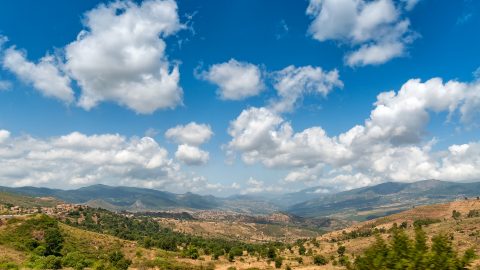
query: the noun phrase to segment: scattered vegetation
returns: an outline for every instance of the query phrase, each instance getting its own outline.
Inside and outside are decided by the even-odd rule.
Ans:
[[[387,230],[384,228],[360,228],[362,229],[358,229],[350,231],[351,232],[342,231],[342,235],[337,238],[331,240],[334,242],[349,240],[354,239],[361,237],[369,237],[379,233],[385,233]]]
[[[182,256],[186,258],[197,259],[200,257],[200,253],[210,255],[216,260],[221,256],[226,255],[229,261],[234,261],[236,257],[243,256],[244,250],[249,254],[255,254],[261,257],[275,259],[276,255],[276,250],[284,247],[284,243],[251,244],[238,241],[219,238],[208,238],[176,232],[171,229],[163,227],[156,221],[148,217],[128,217],[105,210],[99,209],[86,208],[77,213],[70,214],[68,218],[68,223],[75,227],[91,231],[110,235],[118,237],[122,239],[136,241],[146,248],[158,248],[169,251],[181,251]]]

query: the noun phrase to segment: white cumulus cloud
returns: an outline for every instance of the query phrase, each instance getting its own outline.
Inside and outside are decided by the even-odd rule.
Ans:
[[[191,146],[186,144],[181,144],[183,145],[179,145],[175,154],[175,157],[179,160],[183,162],[188,165],[202,165],[207,163],[209,158],[209,153],[200,149],[199,148],[195,146]]]
[[[46,56],[40,59],[38,63],[34,63],[28,60],[24,52],[18,50],[14,47],[11,47],[6,49],[2,58],[2,64],[4,68],[10,71],[26,83],[32,84],[34,88],[47,97],[50,97],[58,99],[68,104],[74,101],[74,93],[71,87],[71,79],[58,68],[58,61],[52,56]]]
[[[229,132],[232,138],[228,145],[229,150],[241,153],[243,161],[249,164],[260,163],[269,168],[285,168],[291,170],[285,177],[286,182],[308,181],[320,181],[331,186],[340,185],[351,188],[376,183],[387,180],[410,181],[435,178],[446,180],[472,180],[480,178],[478,151],[479,142],[470,142],[463,145],[453,145],[447,150],[432,150],[437,140],[425,141],[430,113],[448,112],[451,122],[454,118],[468,125],[479,113],[480,82],[467,83],[456,81],[443,82],[440,78],[434,78],[424,82],[414,79],[407,81],[398,92],[390,91],[379,94],[369,118],[365,122],[335,136],[329,135],[322,127],[316,126],[297,132],[293,130],[291,123],[269,108],[248,108],[230,123]]]
[[[272,106],[274,111],[280,112],[291,111],[293,110],[296,103],[304,94],[314,93],[326,96],[335,88],[339,88],[343,87],[343,83],[339,78],[339,74],[337,70],[325,71],[320,67],[304,66],[301,67],[289,66],[281,70],[273,73],[274,83],[274,87],[278,93],[279,99],[273,102]]]
[[[199,124],[192,122],[186,125],[178,125],[169,129],[165,133],[166,138],[173,141],[179,145],[175,154],[175,157],[179,160],[188,165],[202,165],[207,163],[209,158],[209,152],[200,149],[199,146],[208,141],[213,135],[213,133],[209,125],[203,124]]]
[[[168,129],[165,133],[165,137],[179,144],[187,144],[191,145],[196,146],[200,145],[208,141],[213,135],[213,133],[209,125],[203,124],[199,124],[192,122],[185,125],[178,125],[172,128]]]
[[[31,84],[45,96],[59,99],[67,103],[75,102],[74,93],[70,85],[74,80],[81,90],[77,105],[88,110],[103,102],[113,102],[126,107],[140,114],[148,114],[160,109],[171,109],[182,104],[183,90],[179,84],[180,76],[178,65],[171,62],[166,54],[166,45],[164,38],[170,36],[185,27],[179,21],[176,2],[172,0],[146,0],[139,4],[129,0],[121,0],[102,4],[85,13],[82,21],[84,28],[78,35],[76,40],[61,49],[62,54],[54,57],[48,55],[40,59],[37,63],[27,60],[26,53],[18,50],[13,46],[5,51],[2,61],[3,67],[11,71],[24,81]],[[6,37],[0,36],[0,46],[7,41]]]
[[[65,66],[72,78],[76,80],[81,88],[82,92],[79,102],[80,106],[88,110],[103,101],[112,101],[129,108],[138,113],[151,113],[159,109],[173,108],[182,103],[183,92],[179,84],[179,71],[176,65],[171,65],[165,53],[166,44],[163,38],[176,32],[183,27],[179,21],[176,2],[172,0],[149,0],[137,5],[131,1],[119,1],[106,4],[102,4],[86,13],[83,22],[85,29],[80,32],[76,41],[71,43],[65,48],[66,60]]]
[[[386,62],[393,58],[404,55],[406,50],[406,45],[412,42],[415,36],[409,29],[409,20],[404,17],[404,11],[412,9],[417,1],[409,1],[404,5],[396,5],[393,0],[376,0],[372,1],[358,0],[310,0],[306,13],[313,18],[309,31],[313,38],[321,41],[334,40],[350,44],[355,49],[346,56],[346,63],[351,66],[361,66],[374,64],[381,64]]]
[[[149,137],[133,137],[129,138],[116,134],[109,134],[87,135],[75,132],[62,136],[47,138],[37,138],[27,135],[13,137],[7,130],[0,130],[0,185],[15,186],[23,186],[27,185],[59,187],[72,186],[82,186],[99,183],[114,185],[141,186],[151,188],[166,188],[180,190],[201,190],[208,184],[207,180],[201,177],[188,174],[182,171],[180,164],[169,158],[167,150],[159,145],[155,140]]]
[[[200,73],[199,77],[212,83],[219,87],[218,92],[221,99],[228,100],[242,100],[246,98],[258,95],[264,88],[264,84],[262,78],[262,73],[259,67],[253,64],[238,61],[234,59],[232,59],[227,62],[210,66],[208,70]]]

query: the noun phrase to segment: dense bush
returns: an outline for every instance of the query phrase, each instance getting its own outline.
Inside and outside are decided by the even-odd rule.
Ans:
[[[414,221],[414,224],[413,222],[414,227],[418,227],[427,226],[431,224],[433,224],[441,222],[441,220],[437,219],[427,218],[425,219],[419,219]]]

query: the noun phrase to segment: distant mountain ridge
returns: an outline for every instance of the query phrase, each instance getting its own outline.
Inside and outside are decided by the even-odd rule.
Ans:
[[[50,189],[46,188],[28,187],[11,188],[5,187],[0,188],[2,190],[36,197],[40,196],[44,197],[49,196],[54,197],[72,203],[76,203],[91,204],[95,206],[112,210],[129,210],[133,211],[140,210],[154,210],[174,208],[211,209],[221,206],[219,200],[212,195],[204,196],[191,193],[179,194],[150,189],[120,186],[116,187],[99,184],[72,190]]]
[[[468,183],[459,183],[434,180],[426,180],[410,183],[388,182],[376,185],[340,192],[326,193],[327,189],[323,187],[313,187],[296,192],[280,195],[275,197],[255,195],[235,195],[225,198],[216,197],[211,195],[200,195],[188,192],[184,194],[177,194],[164,191],[142,188],[118,186],[94,185],[72,190],[67,190],[31,187],[22,187],[16,188],[0,187],[0,191],[12,192],[35,197],[54,197],[60,200],[73,203],[81,203],[100,208],[116,211],[125,210],[135,212],[156,211],[174,209],[213,210],[222,210],[248,214],[267,214],[282,211],[301,217],[331,217],[343,219],[362,220],[388,215],[397,212],[419,205],[451,201],[459,198],[480,196],[480,182]]]
[[[365,187],[331,194],[322,194],[315,198],[289,206],[286,210],[291,213],[305,217],[332,216],[360,220],[369,219],[394,213],[419,205],[431,204],[450,201],[467,197],[473,197],[480,196],[480,182],[466,183],[459,183],[436,180],[425,180],[411,183],[386,182],[378,185]]]

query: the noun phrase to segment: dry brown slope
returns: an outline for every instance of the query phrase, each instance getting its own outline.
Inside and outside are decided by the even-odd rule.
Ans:
[[[418,207],[385,217],[380,218],[356,224],[346,229],[332,232],[323,235],[317,238],[320,243],[320,248],[315,248],[310,244],[306,244],[307,248],[313,248],[315,252],[329,257],[336,254],[337,250],[340,245],[344,245],[347,251],[347,255],[351,258],[356,254],[361,254],[370,245],[374,242],[376,236],[360,237],[342,240],[346,233],[354,231],[370,230],[375,228],[379,229],[383,228],[388,230],[395,223],[399,225],[403,222],[408,222],[407,234],[413,237],[414,231],[413,222],[422,219],[438,219],[440,222],[428,225],[424,229],[429,237],[441,233],[451,234],[453,237],[453,243],[458,252],[462,252],[469,248],[474,248],[477,255],[480,255],[480,217],[467,218],[467,215],[470,210],[480,210],[480,200],[464,200],[447,203],[423,206]],[[460,212],[462,216],[458,219],[453,219],[452,214],[453,210]],[[389,233],[384,233],[380,235],[386,239],[389,238]],[[474,262],[475,266],[480,265],[480,260]]]

